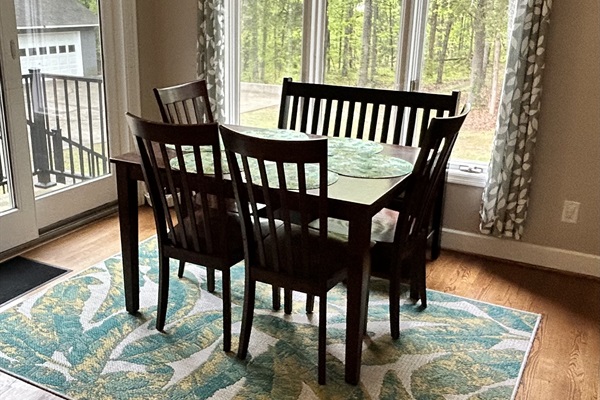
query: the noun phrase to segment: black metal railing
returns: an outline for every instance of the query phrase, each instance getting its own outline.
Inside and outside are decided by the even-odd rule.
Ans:
[[[74,184],[109,173],[108,148],[104,110],[103,89],[103,79],[42,73],[38,70],[29,70],[31,73],[22,76],[25,99],[26,116],[30,140],[32,159],[32,168],[36,187],[46,188],[58,184]]]

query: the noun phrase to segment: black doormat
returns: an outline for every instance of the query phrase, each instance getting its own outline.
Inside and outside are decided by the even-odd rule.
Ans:
[[[25,258],[19,256],[0,263],[0,305],[5,303],[28,292],[45,283],[52,280],[65,273],[69,272],[69,270],[52,266]]]

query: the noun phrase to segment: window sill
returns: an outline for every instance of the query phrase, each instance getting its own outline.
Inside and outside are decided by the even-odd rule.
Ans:
[[[451,162],[448,171],[447,182],[449,183],[468,186],[484,188],[487,180],[487,165],[482,163],[477,163],[471,162],[467,164],[465,163],[461,163]],[[477,172],[469,172],[460,168],[459,170],[459,166],[466,166],[470,167]]]

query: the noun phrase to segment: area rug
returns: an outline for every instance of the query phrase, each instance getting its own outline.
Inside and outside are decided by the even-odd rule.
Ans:
[[[19,256],[0,263],[0,305],[12,300],[34,289],[39,286],[56,278],[63,274],[69,272],[69,270],[52,266],[47,264],[39,262]]]
[[[515,393],[540,319],[539,315],[466,299],[434,291],[428,291],[429,307],[424,310],[406,299],[401,306],[401,338],[395,342],[389,336],[388,307],[385,281],[372,281],[369,306],[368,337],[364,341],[360,384],[355,387],[344,382],[345,291],[343,286],[333,288],[328,300],[327,345],[327,386],[317,384],[317,333],[318,315],[305,315],[303,294],[294,295],[294,312],[289,316],[270,310],[270,287],[261,284],[257,289],[257,307],[247,361],[238,360],[233,353],[222,352],[222,318],[220,297],[206,292],[204,268],[188,264],[183,279],[176,278],[177,263],[173,262],[166,334],[154,330],[157,287],[157,250],[154,238],[140,244],[140,314],[135,316],[125,312],[120,255],[112,257],[30,298],[0,314],[0,369],[67,398],[80,399],[448,399],[511,399]],[[232,270],[234,331],[233,350],[237,349],[243,293],[243,265]]]

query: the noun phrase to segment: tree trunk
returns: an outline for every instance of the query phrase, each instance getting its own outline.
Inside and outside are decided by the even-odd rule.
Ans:
[[[348,77],[349,67],[351,65],[352,51],[350,43],[350,38],[353,32],[353,29],[351,21],[353,16],[354,6],[352,2],[349,2],[347,6],[346,13],[346,22],[344,30],[343,48],[342,55],[342,64],[341,73],[342,77]]]
[[[498,78],[500,66],[501,42],[499,37],[496,37],[494,45],[494,51],[493,62],[492,75],[491,90],[489,103],[488,108],[490,116],[496,114],[497,99],[498,83]]]
[[[260,75],[259,73],[260,82],[265,82],[265,75],[266,61],[268,57],[267,51],[268,31],[268,15],[265,9],[263,7],[263,16],[262,21],[263,19],[262,30],[262,45],[261,52],[262,56],[260,62]]]
[[[477,0],[477,8],[474,14],[473,24],[474,38],[474,45],[471,66],[470,88],[469,101],[475,105],[479,105],[483,103],[482,95],[482,91],[485,81],[485,71],[484,67],[485,63],[485,37],[486,33],[485,26],[485,18],[486,0]]]
[[[371,69],[370,78],[371,84],[374,85],[376,81],[377,77],[377,61],[378,51],[378,37],[377,33],[378,25],[379,14],[379,10],[377,5],[373,5],[372,35],[371,56],[370,65]]]
[[[429,26],[428,51],[428,59],[433,61],[435,53],[435,47],[437,30],[438,20],[438,9],[439,5],[437,0],[434,0],[431,5],[431,17],[429,18],[430,28]]]
[[[368,86],[368,74],[370,54],[371,42],[372,16],[372,0],[365,0],[364,2],[362,40],[362,47],[358,81],[358,86]]]
[[[252,81],[255,82],[258,80],[259,74],[258,46],[258,33],[259,27],[254,25],[251,29],[251,36],[250,45],[249,60],[251,57],[252,69],[251,75],[252,77]],[[255,7],[251,7],[252,13],[252,21],[258,25],[258,11],[256,5],[253,6]]]
[[[447,57],[448,45],[451,31],[454,20],[454,15],[449,15],[446,22],[444,35],[441,46],[438,56],[438,63],[437,76],[436,83],[439,84],[443,83],[443,77],[446,55]]]

